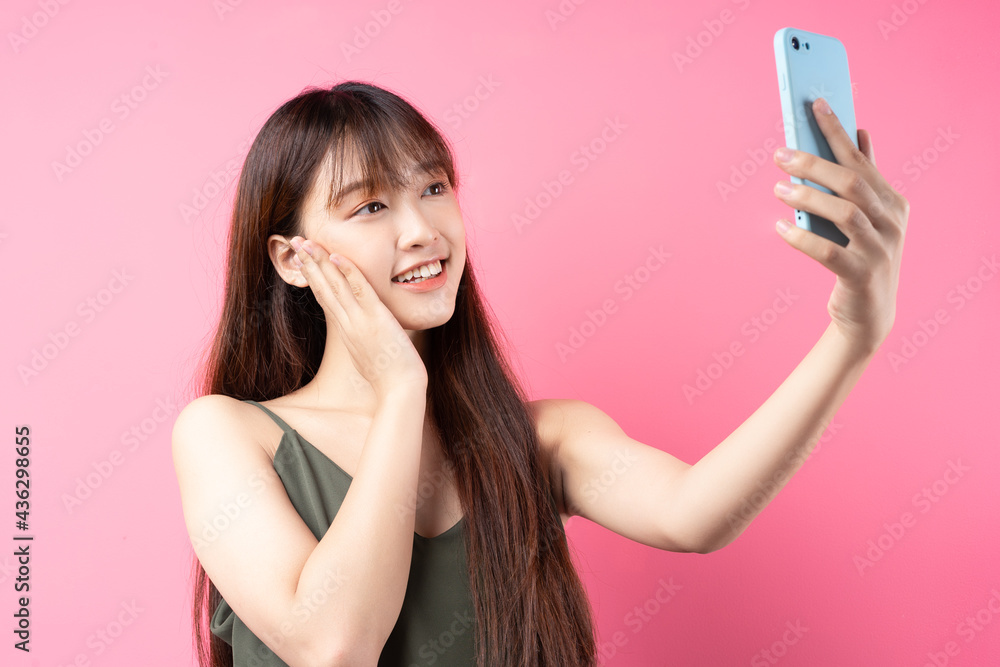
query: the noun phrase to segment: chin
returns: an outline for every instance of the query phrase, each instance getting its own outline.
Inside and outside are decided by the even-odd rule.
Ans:
[[[449,301],[445,302],[439,301],[435,301],[433,307],[423,314],[411,312],[404,316],[397,318],[402,328],[413,331],[431,329],[442,325],[448,322],[454,314],[454,301]]]

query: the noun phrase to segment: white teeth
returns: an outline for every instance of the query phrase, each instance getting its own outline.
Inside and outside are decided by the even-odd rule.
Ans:
[[[427,278],[439,274],[442,270],[440,259],[435,262],[418,267],[417,269],[411,270],[393,279],[394,282],[404,282],[416,277]]]

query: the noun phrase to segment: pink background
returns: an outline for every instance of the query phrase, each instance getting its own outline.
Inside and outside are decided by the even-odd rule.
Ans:
[[[1000,661],[1000,543],[998,539],[997,332],[1000,321],[996,205],[986,197],[997,182],[997,6],[987,2],[585,2],[299,2],[203,0],[148,7],[125,1],[10,0],[1,12],[5,213],[0,217],[0,262],[4,279],[4,426],[0,593],[5,665],[189,665],[189,544],[170,455],[170,432],[177,411],[191,399],[194,364],[216,321],[234,176],[251,139],[272,110],[306,86],[360,77],[405,96],[440,125],[456,146],[469,244],[490,303],[516,347],[518,366],[533,396],[587,399],[614,417],[630,436],[695,463],[762,403],[823,332],[833,275],[781,241],[773,222],[791,211],[773,196],[772,150],[783,143],[772,43],[775,30],[791,26],[839,36],[848,49],[859,127],[872,131],[879,167],[912,202],[895,329],[835,420],[836,429],[742,537],[708,556],[657,551],[575,517],[567,530],[598,620],[604,665],[986,665]],[[14,650],[14,425],[31,425],[31,654]],[[67,507],[80,483],[98,469],[111,470],[89,496]],[[546,205],[532,224],[518,231],[512,216],[525,213],[528,198]],[[710,389],[689,401],[682,391],[703,371],[714,375]],[[735,341],[746,350],[726,369],[710,366]],[[607,298],[617,308],[599,326],[583,326]],[[662,268],[642,273],[652,246],[670,254]],[[53,168],[79,145],[86,154],[67,174]],[[551,200],[543,195],[564,169],[573,181]],[[583,344],[564,360],[556,349],[584,329]],[[628,274],[643,282],[629,298],[614,286]],[[780,290],[795,297],[785,313],[769,311]],[[38,374],[21,377],[36,352],[49,355]],[[367,27],[374,35],[353,55],[343,51]],[[620,123],[609,144],[598,140],[609,119]],[[673,55],[689,48],[695,58],[678,68]],[[581,162],[581,145],[602,151]],[[857,558],[880,557],[861,570]]]

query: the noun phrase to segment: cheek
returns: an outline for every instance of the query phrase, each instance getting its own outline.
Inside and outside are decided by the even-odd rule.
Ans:
[[[375,286],[377,280],[385,280],[391,271],[392,259],[376,255],[371,251],[380,246],[381,241],[370,236],[359,238],[334,238],[330,236],[321,236],[313,242],[317,242],[324,254],[324,258],[328,261],[331,253],[335,253],[346,257],[361,273],[365,280]]]
[[[388,291],[391,286],[389,283],[390,279],[389,276],[390,270],[388,267],[378,268],[370,264],[362,264],[356,263],[365,280],[381,295]]]

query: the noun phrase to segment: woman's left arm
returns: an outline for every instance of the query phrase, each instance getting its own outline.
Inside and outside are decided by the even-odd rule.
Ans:
[[[800,151],[776,150],[775,163],[789,174],[825,186],[840,196],[828,194],[806,185],[780,181],[774,194],[790,205],[822,216],[836,223],[850,240],[846,248],[781,220],[777,229],[789,244],[832,270],[838,277],[827,307],[832,320],[823,335],[793,372],[754,414],[688,471],[678,492],[677,512],[695,512],[710,548],[718,548],[733,541],[764,506],[751,500],[764,494],[769,500],[799,468],[893,326],[903,241],[909,213],[909,202],[891,186],[876,168],[870,133],[860,130],[857,149],[824,98],[813,103],[813,113],[839,164]]]
[[[850,240],[846,247],[779,220],[778,229],[787,243],[831,270],[838,277],[827,307],[832,320],[820,339],[784,382],[743,424],[699,461],[690,466],[661,451],[627,438],[605,414],[579,401],[572,407],[564,403],[559,455],[566,507],[630,538],[669,550],[707,552],[719,549],[736,538],[798,469],[892,328],[902,248],[909,211],[908,201],[892,188],[876,168],[870,134],[859,129],[859,149],[853,143],[823,98],[814,102],[813,112],[839,164],[803,152],[790,150],[785,161],[782,148],[775,152],[775,163],[789,174],[823,185],[840,196],[825,193],[804,184],[790,184],[786,193],[776,186],[775,195],[796,209],[806,210],[833,221]],[[614,455],[631,461],[600,494],[582,492],[601,470],[613,465]],[[574,410],[572,420],[564,411]]]

